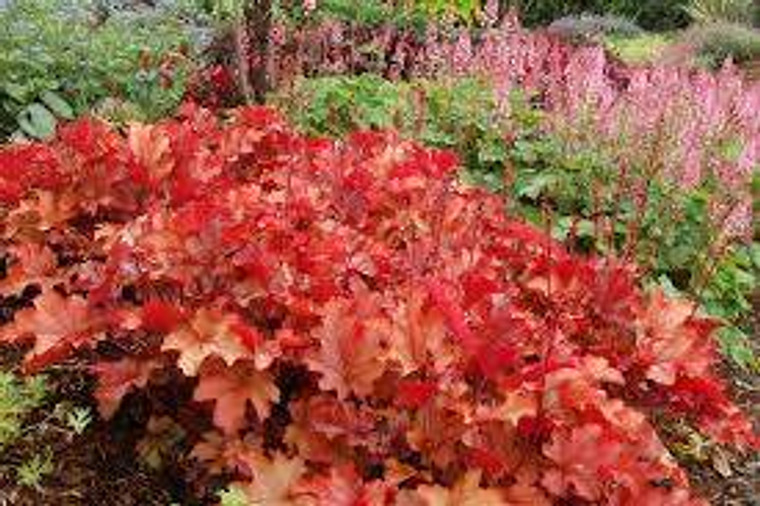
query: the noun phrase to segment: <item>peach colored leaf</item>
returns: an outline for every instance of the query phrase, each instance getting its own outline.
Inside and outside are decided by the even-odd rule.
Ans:
[[[203,463],[207,471],[211,474],[218,475],[228,471],[237,474],[250,475],[250,470],[247,462],[248,454],[259,447],[250,441],[248,437],[242,439],[236,435],[225,435],[215,430],[203,433],[203,439],[194,446],[190,453],[190,457],[198,460]]]
[[[398,304],[397,308],[393,315],[393,325],[389,335],[387,356],[401,365],[403,374],[409,374],[421,369],[431,358],[436,366],[436,370],[440,370],[455,359],[451,358],[458,351],[451,346],[447,347],[446,337],[447,331],[445,321],[437,312],[425,311],[424,306],[426,294],[419,290],[412,290],[407,300]]]
[[[647,378],[660,384],[670,386],[674,385],[678,374],[682,373],[692,377],[700,377],[707,374],[715,360],[714,348],[711,339],[710,327],[690,324],[694,311],[693,303],[681,300],[668,299],[660,292],[656,292],[641,316],[642,327],[638,340],[639,353],[645,363],[649,364],[646,374]]]
[[[185,324],[165,337],[161,350],[168,351],[174,350],[179,352],[178,365],[185,375],[191,377],[196,376],[201,365],[208,356],[217,356],[224,360],[228,365],[232,365],[236,360],[250,358],[251,354],[233,327],[238,320],[233,315],[226,315],[217,310],[199,309],[189,324]]]
[[[172,171],[174,164],[171,151],[171,140],[167,134],[159,127],[151,125],[143,125],[135,123],[130,126],[128,140],[130,149],[137,161],[143,165],[149,172],[154,180],[159,180],[163,179]]]
[[[247,401],[251,402],[260,420],[266,419],[269,415],[271,403],[279,401],[279,391],[268,372],[259,371],[249,362],[237,362],[231,367],[209,368],[201,373],[199,383],[194,392],[194,401],[215,401],[214,416],[214,424],[227,434],[233,434],[244,426]]]
[[[509,506],[502,490],[492,488],[488,489],[480,487],[481,471],[469,471],[450,489],[439,486],[424,485],[418,488],[416,493],[423,499],[423,503],[427,506]]]
[[[624,449],[622,444],[607,436],[602,426],[595,424],[587,424],[562,433],[555,431],[551,442],[544,446],[544,455],[556,464],[558,468],[550,468],[545,471],[541,484],[553,495],[561,497],[571,490],[580,497],[589,501],[596,501],[602,498],[603,491],[600,477],[604,468],[612,468],[622,460]]]
[[[390,488],[378,482],[365,484],[352,465],[345,465],[332,468],[330,474],[326,476],[318,476],[299,484],[296,489],[298,498],[297,505],[302,506],[336,506],[381,505],[386,504],[385,497]]]
[[[352,392],[360,396],[371,393],[374,381],[380,377],[385,369],[381,360],[382,352],[377,334],[370,329],[366,322],[360,321],[352,307],[346,301],[331,301],[325,308],[321,326],[316,329],[313,335],[319,340],[320,348],[318,352],[306,360],[307,367],[322,375],[318,385],[325,391],[335,390],[340,399],[346,399]]]
[[[291,506],[295,504],[294,488],[305,471],[305,463],[299,458],[290,459],[279,453],[275,454],[272,459],[267,458],[261,451],[253,450],[247,453],[245,460],[250,470],[253,480],[248,483],[238,485],[244,490],[250,505],[263,506]]]
[[[34,300],[35,308],[26,308],[16,313],[14,322],[4,328],[0,334],[0,341],[11,342],[33,336],[35,340],[34,348],[26,358],[27,363],[38,362],[43,366],[49,356],[68,353],[70,349],[82,346],[95,337],[96,318],[92,315],[86,300],[78,296],[65,297],[51,289]]]

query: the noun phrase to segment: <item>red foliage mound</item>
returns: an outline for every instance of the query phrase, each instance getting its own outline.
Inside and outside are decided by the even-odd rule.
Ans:
[[[215,428],[192,452],[212,472],[232,473],[255,504],[541,505],[572,498],[611,504],[663,505],[694,504],[685,475],[664,448],[649,420],[654,411],[687,419],[716,440],[745,447],[758,445],[750,424],[728,398],[713,370],[712,322],[696,315],[690,303],[641,293],[630,266],[572,255],[539,231],[505,217],[499,198],[457,183],[455,158],[381,133],[359,133],[340,144],[294,135],[271,109],[239,109],[223,122],[205,110],[188,107],[178,120],[131,128],[127,137],[87,119],[64,128],[54,142],[0,150],[0,194],[4,203],[3,235],[9,266],[0,288],[6,295],[36,284],[40,295],[1,330],[2,341],[34,340],[25,365],[31,371],[88,348],[99,383],[96,394],[102,416],[112,417],[127,391],[147,386],[161,369],[177,368],[196,382],[193,402],[209,406]],[[276,412],[282,431],[266,430]]]

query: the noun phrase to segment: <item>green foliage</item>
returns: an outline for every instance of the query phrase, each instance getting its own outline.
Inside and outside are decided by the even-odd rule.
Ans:
[[[23,380],[11,373],[0,371],[0,450],[13,443],[22,435],[23,423],[28,414],[42,404],[47,393],[47,389],[44,376],[33,376]]]
[[[233,485],[219,493],[220,504],[223,506],[246,506],[250,503],[248,497],[244,490],[239,487]]]
[[[724,22],[742,24],[751,24],[756,9],[754,0],[691,0],[691,3],[687,6],[687,11],[693,20],[702,23]]]
[[[190,69],[190,60],[179,52],[181,48],[192,47],[194,43],[188,22],[161,9],[125,10],[108,11],[107,17],[102,20],[94,3],[86,0],[12,0],[6,8],[0,10],[0,46],[4,48],[0,55],[0,139],[13,133],[36,138],[50,137],[59,119],[69,119],[88,110],[101,100],[111,96],[136,105],[139,119],[153,119],[171,112],[183,96],[185,78]]]
[[[60,440],[70,442],[74,437],[82,434],[92,422],[92,413],[89,407],[76,405],[67,401],[55,402],[58,397],[45,377],[41,375],[22,377],[10,371],[0,371],[0,475],[15,476],[16,486],[40,489],[44,478],[54,472],[55,451],[51,440]]]
[[[664,34],[656,34],[648,33],[639,36],[633,37],[615,35],[609,36],[604,39],[604,43],[609,51],[624,62],[630,64],[639,64],[650,63],[658,59],[663,53],[664,49],[668,47],[672,42],[672,37]]]
[[[295,124],[311,135],[326,135],[338,138],[355,129],[382,129],[391,127],[394,123],[394,118],[403,106],[402,99],[404,85],[395,85],[372,73],[357,77],[338,76],[299,81],[294,89],[284,94],[274,96],[272,100],[287,109]]]
[[[698,61],[712,68],[719,68],[726,59],[730,58],[737,63],[743,63],[760,58],[760,31],[739,24],[723,23],[714,23],[695,27],[684,34],[684,40],[694,48]]]
[[[710,279],[702,294],[702,302],[707,313],[722,319],[727,324],[721,329],[720,342],[724,353],[731,358],[733,362],[747,369],[753,369],[760,372],[760,362],[749,345],[750,322],[744,321],[752,314],[753,308],[750,297],[760,284],[760,242],[733,247],[717,266],[715,273]]]
[[[418,139],[432,146],[455,149],[475,177],[494,186],[498,184],[498,174],[507,154],[502,133],[506,129],[498,114],[492,90],[478,79],[466,79],[443,82],[419,80],[408,83],[392,83],[370,73],[356,77],[337,76],[302,80],[291,90],[271,96],[271,101],[284,110],[294,124],[308,134],[318,136],[342,137],[354,129],[380,129],[395,128],[405,136]]]
[[[410,2],[397,3],[384,0],[318,0],[315,10],[305,13],[301,2],[288,2],[273,0],[273,14],[276,19],[292,23],[315,22],[327,19],[335,19],[365,27],[376,27],[380,25],[390,24],[402,28],[410,28],[423,29],[431,20],[452,19],[468,22],[472,21],[478,10],[478,0],[422,0]]]
[[[24,462],[17,467],[17,482],[20,486],[29,487],[40,489],[42,480],[54,471],[52,452],[46,451],[44,455],[38,454],[33,455],[30,459]]]
[[[559,18],[570,15],[578,15],[583,13],[606,14],[611,14],[633,20],[640,26],[648,30],[671,30],[685,26],[688,22],[688,16],[684,10],[689,0],[541,0],[511,0],[506,3],[519,7],[521,11],[523,19],[529,26],[546,25]]]

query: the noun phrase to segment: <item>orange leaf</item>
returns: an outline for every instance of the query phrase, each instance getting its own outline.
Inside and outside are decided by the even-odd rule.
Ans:
[[[480,487],[481,473],[477,471],[469,471],[462,479],[455,484],[453,488],[449,489],[438,486],[423,485],[417,489],[417,494],[423,499],[425,506],[505,506],[509,504],[506,500],[502,491],[498,489],[486,489]]]
[[[295,505],[293,489],[305,471],[305,466],[302,460],[298,458],[290,459],[281,454],[275,454],[271,460],[265,457],[261,451],[254,450],[247,453],[245,460],[251,472],[253,479],[250,483],[238,484],[248,497],[249,504],[260,506],[291,506]]]
[[[299,506],[338,506],[381,505],[388,504],[387,497],[390,487],[377,481],[366,485],[351,464],[332,468],[329,476],[320,476],[313,478],[307,482],[299,485],[297,489]]]
[[[251,358],[251,354],[232,327],[237,322],[236,318],[230,315],[225,315],[216,310],[200,309],[190,323],[181,327],[167,336],[162,345],[162,351],[175,350],[179,352],[178,365],[185,375],[192,377],[198,375],[198,370],[205,359],[210,356],[217,356],[224,360],[229,366],[239,359]]]
[[[708,374],[715,359],[713,343],[710,338],[709,327],[691,324],[694,306],[687,301],[667,299],[661,292],[656,292],[642,315],[643,330],[638,339],[639,350],[645,362],[650,363],[647,373],[647,378],[660,384],[670,386],[674,385],[678,374],[683,373],[690,377],[697,378]]]
[[[390,334],[388,358],[396,361],[401,365],[404,376],[421,369],[431,358],[436,370],[441,370],[448,364],[454,361],[459,351],[446,341],[447,331],[444,319],[435,311],[425,311],[424,304],[427,296],[422,290],[412,290],[407,300],[398,304],[398,308],[393,315],[393,326]]]
[[[56,269],[56,259],[51,250],[46,246],[33,243],[23,243],[8,249],[17,260],[8,269],[7,275],[0,283],[4,293],[17,293],[29,284],[36,283],[43,285],[52,285],[51,281]]]
[[[27,365],[34,363],[34,367],[45,365],[51,356],[68,353],[72,348],[76,348],[88,342],[92,337],[95,320],[91,313],[86,300],[78,296],[65,297],[51,289],[34,300],[34,308],[24,309],[16,313],[14,323],[4,328],[0,337],[0,341],[12,342],[31,336],[35,336],[35,344],[31,354],[26,357]]]
[[[352,392],[360,396],[367,395],[372,392],[374,381],[380,377],[384,370],[384,365],[381,361],[382,351],[379,345],[377,334],[369,330],[368,325],[359,320],[354,309],[346,301],[331,301],[325,308],[322,324],[313,334],[320,341],[320,350],[316,355],[306,360],[308,368],[323,375],[318,384],[324,391],[335,390],[340,399],[345,399]]]
[[[244,426],[247,401],[252,403],[261,421],[269,416],[270,404],[279,400],[279,391],[272,380],[269,373],[256,370],[250,362],[238,362],[232,367],[209,368],[201,374],[199,383],[194,393],[194,401],[215,401],[214,416],[214,423],[227,434],[233,434]]]

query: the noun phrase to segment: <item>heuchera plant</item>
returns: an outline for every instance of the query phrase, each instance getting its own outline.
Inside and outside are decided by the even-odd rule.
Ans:
[[[655,411],[688,420],[714,440],[747,449],[760,446],[749,421],[731,402],[714,370],[713,321],[696,314],[692,303],[638,290],[634,267],[613,260],[575,257],[542,232],[506,217],[500,198],[457,182],[457,161],[450,153],[428,150],[389,133],[356,133],[343,142],[308,139],[294,134],[271,109],[243,107],[222,121],[206,110],[187,105],[178,119],[131,127],[126,137],[87,118],[66,126],[51,143],[10,146],[0,151],[0,178],[7,271],[0,284],[3,293],[19,293],[32,284],[39,288],[32,307],[19,310],[0,334],[1,341],[34,343],[24,362],[30,372],[69,357],[90,358],[98,383],[95,395],[103,418],[113,417],[126,393],[149,385],[161,370],[177,370],[194,384],[193,402],[207,409],[215,427],[191,451],[210,473],[230,475],[251,504],[541,505],[577,499],[610,504],[661,505],[702,504],[690,491],[688,480],[659,439],[651,420]]]

